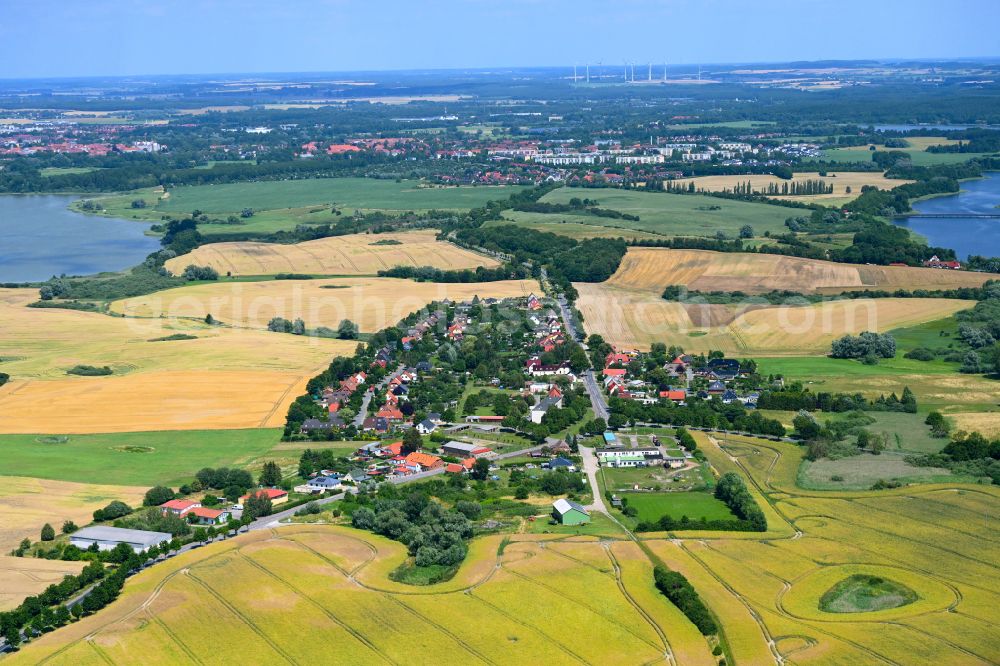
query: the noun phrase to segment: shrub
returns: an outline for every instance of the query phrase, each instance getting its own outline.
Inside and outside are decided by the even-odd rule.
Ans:
[[[219,276],[218,272],[213,268],[205,266],[188,265],[184,270],[182,276],[186,280],[190,281],[199,280],[206,280],[210,281],[214,280],[218,280]]]
[[[93,515],[94,521],[98,522],[116,519],[130,514],[133,510],[126,504],[119,501],[113,501],[102,509],[94,510]]]
[[[108,366],[98,367],[87,365],[77,365],[65,371],[69,374],[81,376],[105,376],[113,374],[113,370]]]
[[[695,590],[683,575],[659,564],[654,567],[654,581],[657,588],[696,626],[703,635],[710,635],[717,632],[717,626],[714,619],[709,612]]]
[[[156,486],[149,489],[145,494],[143,501],[143,506],[158,506],[170,500],[174,499],[175,495],[174,491],[168,487],[160,486]]]

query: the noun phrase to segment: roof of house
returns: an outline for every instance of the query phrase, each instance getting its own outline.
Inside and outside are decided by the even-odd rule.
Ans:
[[[551,459],[548,463],[550,468],[554,466],[559,467],[563,467],[574,466],[573,462],[567,459],[560,457]]]
[[[160,505],[161,508],[173,510],[186,511],[199,505],[199,502],[181,499],[172,499]]]
[[[478,445],[455,441],[449,441],[441,447],[446,449],[465,452],[470,455],[475,451],[480,448]]]
[[[460,473],[464,472],[466,468],[462,464],[450,463],[445,466],[445,473]]]
[[[253,492],[252,496],[259,496],[264,495],[270,499],[276,499],[282,497],[287,496],[287,492],[283,490],[274,488],[265,488]],[[250,493],[242,496],[241,499],[248,499],[251,495]]]
[[[213,509],[205,507],[198,507],[190,511],[191,514],[199,517],[213,520],[217,519],[227,512],[222,510]]]
[[[143,545],[154,545],[165,541],[169,541],[173,538],[170,533],[102,526],[83,527],[71,535],[71,539],[81,539],[95,541],[110,541],[131,543]]]
[[[341,483],[339,478],[334,476],[324,476],[320,477],[317,477],[308,481],[307,485],[313,486],[338,487]]]
[[[575,502],[565,499],[558,499],[553,503],[553,507],[558,514],[563,515],[572,510],[579,511],[585,515],[589,515],[589,512],[581,505]]]
[[[394,442],[383,447],[382,446],[383,450],[387,451],[393,455],[400,455],[402,448],[402,442],[400,441],[398,442]]]
[[[429,467],[441,462],[439,457],[420,452],[413,452],[406,456],[406,462],[412,464],[416,464],[422,467]]]

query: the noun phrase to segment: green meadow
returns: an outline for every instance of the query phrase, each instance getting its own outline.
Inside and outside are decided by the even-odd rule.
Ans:
[[[912,148],[889,150],[900,150],[909,154],[912,162],[915,166],[929,166],[943,164],[952,164],[963,163],[974,158],[983,157],[987,153],[934,153]],[[871,152],[866,145],[857,147],[824,150],[820,159],[840,163],[871,162]]]
[[[0,435],[0,468],[9,474],[55,480],[120,485],[178,485],[189,480],[202,467],[249,466],[275,446],[281,435],[280,429],[245,429],[241,430],[198,430],[50,436],[42,435]]]
[[[396,181],[359,178],[329,178],[276,181],[248,182],[178,187],[170,190],[170,196],[157,204],[156,210],[168,213],[189,213],[197,209],[209,214],[238,214],[243,208],[251,208],[256,211],[307,207],[319,205],[350,209],[373,209],[403,211],[417,211],[434,209],[467,210],[484,204],[487,200],[505,198],[523,187],[488,186],[446,187],[424,186],[418,181]]]
[[[634,507],[638,512],[637,520],[653,522],[666,514],[679,521],[684,515],[693,520],[704,518],[708,520],[729,520],[734,518],[728,507],[708,492],[694,492],[650,493],[627,493],[622,496],[627,499],[629,507]]]
[[[714,236],[719,230],[735,238],[743,225],[750,224],[758,236],[767,231],[779,233],[785,232],[784,221],[793,216],[794,210],[775,205],[724,199],[709,196],[636,191],[632,190],[567,188],[556,189],[540,200],[545,203],[567,203],[573,197],[596,200],[598,207],[611,209],[640,217],[638,221],[599,217],[582,213],[556,213],[509,212],[504,214],[517,224],[572,235],[580,230],[576,225],[610,228],[616,230],[626,230],[619,235],[628,236],[628,230],[668,236]],[[570,223],[563,229],[552,227],[564,221]]]

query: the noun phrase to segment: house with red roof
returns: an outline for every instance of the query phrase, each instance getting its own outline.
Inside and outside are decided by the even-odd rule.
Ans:
[[[682,390],[676,390],[670,389],[670,390],[659,391],[659,398],[670,400],[676,403],[681,403],[685,401],[687,397],[686,391]]]
[[[419,452],[412,452],[406,456],[405,460],[408,465],[418,465],[424,471],[441,468],[444,464],[441,458],[430,454]]]
[[[615,377],[624,378],[627,372],[625,368],[605,368],[603,371],[603,375],[606,377]]]
[[[393,422],[400,422],[404,421],[406,417],[399,408],[392,404],[385,404],[376,415],[376,418],[384,418],[388,421]]]
[[[958,270],[962,267],[960,262],[952,260],[950,261],[942,261],[935,255],[923,262],[923,266],[933,268]]]
[[[207,507],[198,507],[188,512],[188,520],[199,525],[219,525],[228,522],[230,515],[228,511],[209,508]]]
[[[183,517],[189,512],[200,507],[200,502],[181,499],[174,499],[160,505],[163,515],[171,514],[179,517]]]
[[[255,491],[251,494],[247,494],[240,497],[241,503],[245,503],[251,496],[257,497],[266,496],[271,500],[272,505],[276,505],[284,503],[288,501],[288,493],[284,490],[273,488],[266,488]]]
[[[327,149],[327,153],[330,155],[339,155],[362,151],[359,147],[349,144],[331,144]]]
[[[612,351],[606,355],[605,362],[605,368],[615,364],[624,365],[628,365],[632,359],[627,354]]]

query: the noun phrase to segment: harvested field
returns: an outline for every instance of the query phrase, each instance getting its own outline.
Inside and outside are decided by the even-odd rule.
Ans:
[[[181,653],[189,660],[231,664],[247,658],[304,661],[319,648],[326,651],[328,663],[413,662],[444,664],[493,663],[609,663],[619,657],[628,663],[656,663],[670,650],[666,636],[695,664],[713,663],[703,639],[689,627],[660,626],[664,618],[676,623],[687,622],[651,589],[646,570],[630,562],[645,559],[637,549],[617,550],[617,557],[627,562],[627,574],[597,571],[582,563],[547,553],[544,546],[532,542],[514,543],[499,559],[495,548],[469,557],[489,564],[457,589],[417,588],[383,591],[348,575],[377,566],[382,559],[405,555],[403,546],[370,534],[341,528],[292,526],[273,533],[259,531],[185,554],[131,578],[120,600],[100,613],[40,638],[12,657],[11,663],[36,663],[52,656],[50,663],[89,662],[99,653],[115,661],[129,661],[140,653],[150,653],[165,664]],[[602,589],[601,603],[573,589],[574,576],[580,576]],[[608,551],[597,541],[586,546],[610,563]],[[307,643],[300,640],[304,626],[315,630]],[[532,595],[531,611],[524,613],[525,594]],[[571,624],[550,622],[556,616],[572,618]],[[630,586],[641,584],[636,596],[628,596]],[[476,562],[463,564],[459,577]],[[532,562],[540,562],[544,572],[534,568]]]
[[[23,538],[27,537],[36,542],[41,526],[48,522],[58,531],[65,520],[73,520],[80,526],[90,522],[93,511],[106,505],[113,500],[121,500],[133,506],[139,503],[147,487],[104,485],[44,480],[15,476],[2,476],[0,480],[0,552],[6,553],[15,548]]]
[[[309,379],[323,367],[319,365],[301,373],[266,370],[187,370],[146,372],[117,377],[73,377],[56,381],[14,380],[0,390],[0,433],[36,433],[40,430],[60,434],[124,432],[153,430],[230,429],[254,427],[277,427],[283,425],[288,405],[303,392]]]
[[[530,280],[517,280],[477,283],[430,283],[391,278],[343,278],[339,279],[290,280],[255,282],[210,283],[172,289],[112,303],[111,310],[132,317],[165,317],[170,321],[186,318],[202,319],[209,313],[223,323],[254,329],[266,329],[270,319],[277,316],[291,320],[302,318],[308,328],[323,326],[334,328],[345,318],[357,323],[363,332],[375,332],[434,301],[443,299],[466,300],[474,296],[499,298],[525,296],[533,292],[540,293],[538,283]]]
[[[246,649],[270,659],[306,660],[300,637],[303,625],[319,629],[307,647],[329,649],[332,663],[427,660],[437,663],[653,663],[714,664],[706,639],[652,586],[652,556],[685,575],[723,627],[728,663],[817,665],[836,663],[990,664],[1000,657],[1000,639],[995,634],[1000,596],[993,588],[998,566],[990,555],[1000,541],[978,522],[1000,502],[1000,491],[990,486],[948,484],[905,487],[886,491],[806,492],[795,485],[804,450],[793,444],[729,435],[721,442],[703,433],[693,433],[713,468],[741,473],[768,520],[767,533],[685,532],[646,536],[647,552],[618,533],[603,541],[553,535],[512,534],[503,554],[498,556],[499,535],[474,539],[466,562],[451,581],[427,587],[410,587],[388,580],[387,574],[407,558],[403,545],[378,536],[332,525],[297,525],[259,531],[184,554],[130,578],[120,599],[105,610],[38,639],[8,659],[13,663],[97,663],[100,658],[126,662],[145,652],[156,655],[154,663],[178,661],[245,662]],[[851,576],[867,576],[904,585],[917,593],[911,604],[839,607],[835,613],[821,610],[822,597],[835,585]],[[378,631],[371,618],[392,618],[393,632]],[[551,617],[568,618],[568,624],[552,623]]]
[[[681,285],[695,291],[740,291],[751,294],[780,290],[835,294],[844,291],[869,289],[944,289],[979,286],[990,278],[989,274],[913,267],[876,266],[847,264],[775,255],[748,253],[723,253],[699,250],[680,250],[638,247],[629,249],[619,268],[606,284],[622,288],[655,291],[658,296],[668,285]]]
[[[610,282],[599,284],[575,284],[579,294],[577,305],[583,315],[587,332],[600,334],[610,343],[626,348],[648,349],[652,342],[678,345],[690,352],[721,350],[737,354],[798,355],[826,353],[834,338],[867,330],[885,331],[941,318],[972,306],[973,302],[954,299],[861,299],[796,306],[750,306],[684,305],[663,300],[657,292],[617,288]]]
[[[5,323],[0,336],[0,355],[6,359],[1,366],[13,379],[0,389],[0,433],[80,433],[201,428],[232,428],[280,425],[288,404],[299,394],[306,381],[335,356],[351,352],[357,343],[216,326],[193,320],[134,319],[63,309],[40,309],[23,307],[37,296],[33,289],[0,289],[0,319]],[[70,377],[65,370],[79,364],[112,367],[114,375],[101,377]],[[153,341],[174,334],[194,335],[195,339]]]
[[[221,274],[244,275],[264,275],[282,273],[345,275],[373,275],[382,270],[397,266],[432,266],[444,270],[474,269],[479,266],[492,267],[499,265],[497,261],[446,242],[436,240],[433,229],[402,233],[374,234],[359,234],[331,237],[290,245],[248,242],[215,243],[201,246],[188,254],[173,258],[166,263],[166,268],[179,275],[187,265],[210,266]]]
[[[775,196],[776,199],[829,204],[834,200],[838,203],[848,202],[860,195],[862,186],[872,186],[881,189],[889,189],[914,181],[887,179],[881,172],[830,172],[825,176],[821,176],[816,172],[807,172],[795,173],[791,182],[769,174],[705,176],[674,181],[675,185],[687,186],[691,181],[699,191],[716,192],[731,190],[738,185],[744,185],[748,182],[755,191],[765,191],[768,186],[773,184],[780,188],[785,183],[812,181],[820,180],[827,185],[833,185],[834,190],[831,194]]]
[[[955,430],[963,430],[971,432],[979,432],[986,436],[991,438],[1000,437],[1000,412],[954,412],[946,415],[955,422]],[[1000,391],[1000,385],[996,387]]]
[[[75,575],[83,568],[84,562],[67,562],[34,558],[22,558],[11,556],[0,556],[0,612],[11,610],[27,597],[38,594],[51,584],[59,583],[65,575]]]
[[[0,356],[7,358],[2,369],[16,379],[67,379],[66,370],[78,364],[113,367],[116,376],[163,370],[196,370],[200,372],[220,370],[256,370],[297,374],[311,372],[337,355],[353,351],[355,343],[341,340],[270,334],[221,326],[207,326],[204,322],[184,319],[131,319],[65,309],[23,307],[37,298],[37,291],[27,289],[0,289],[0,318],[4,323],[0,336]],[[193,335],[196,339],[154,341],[175,334]],[[1,401],[7,388],[0,390]]]

